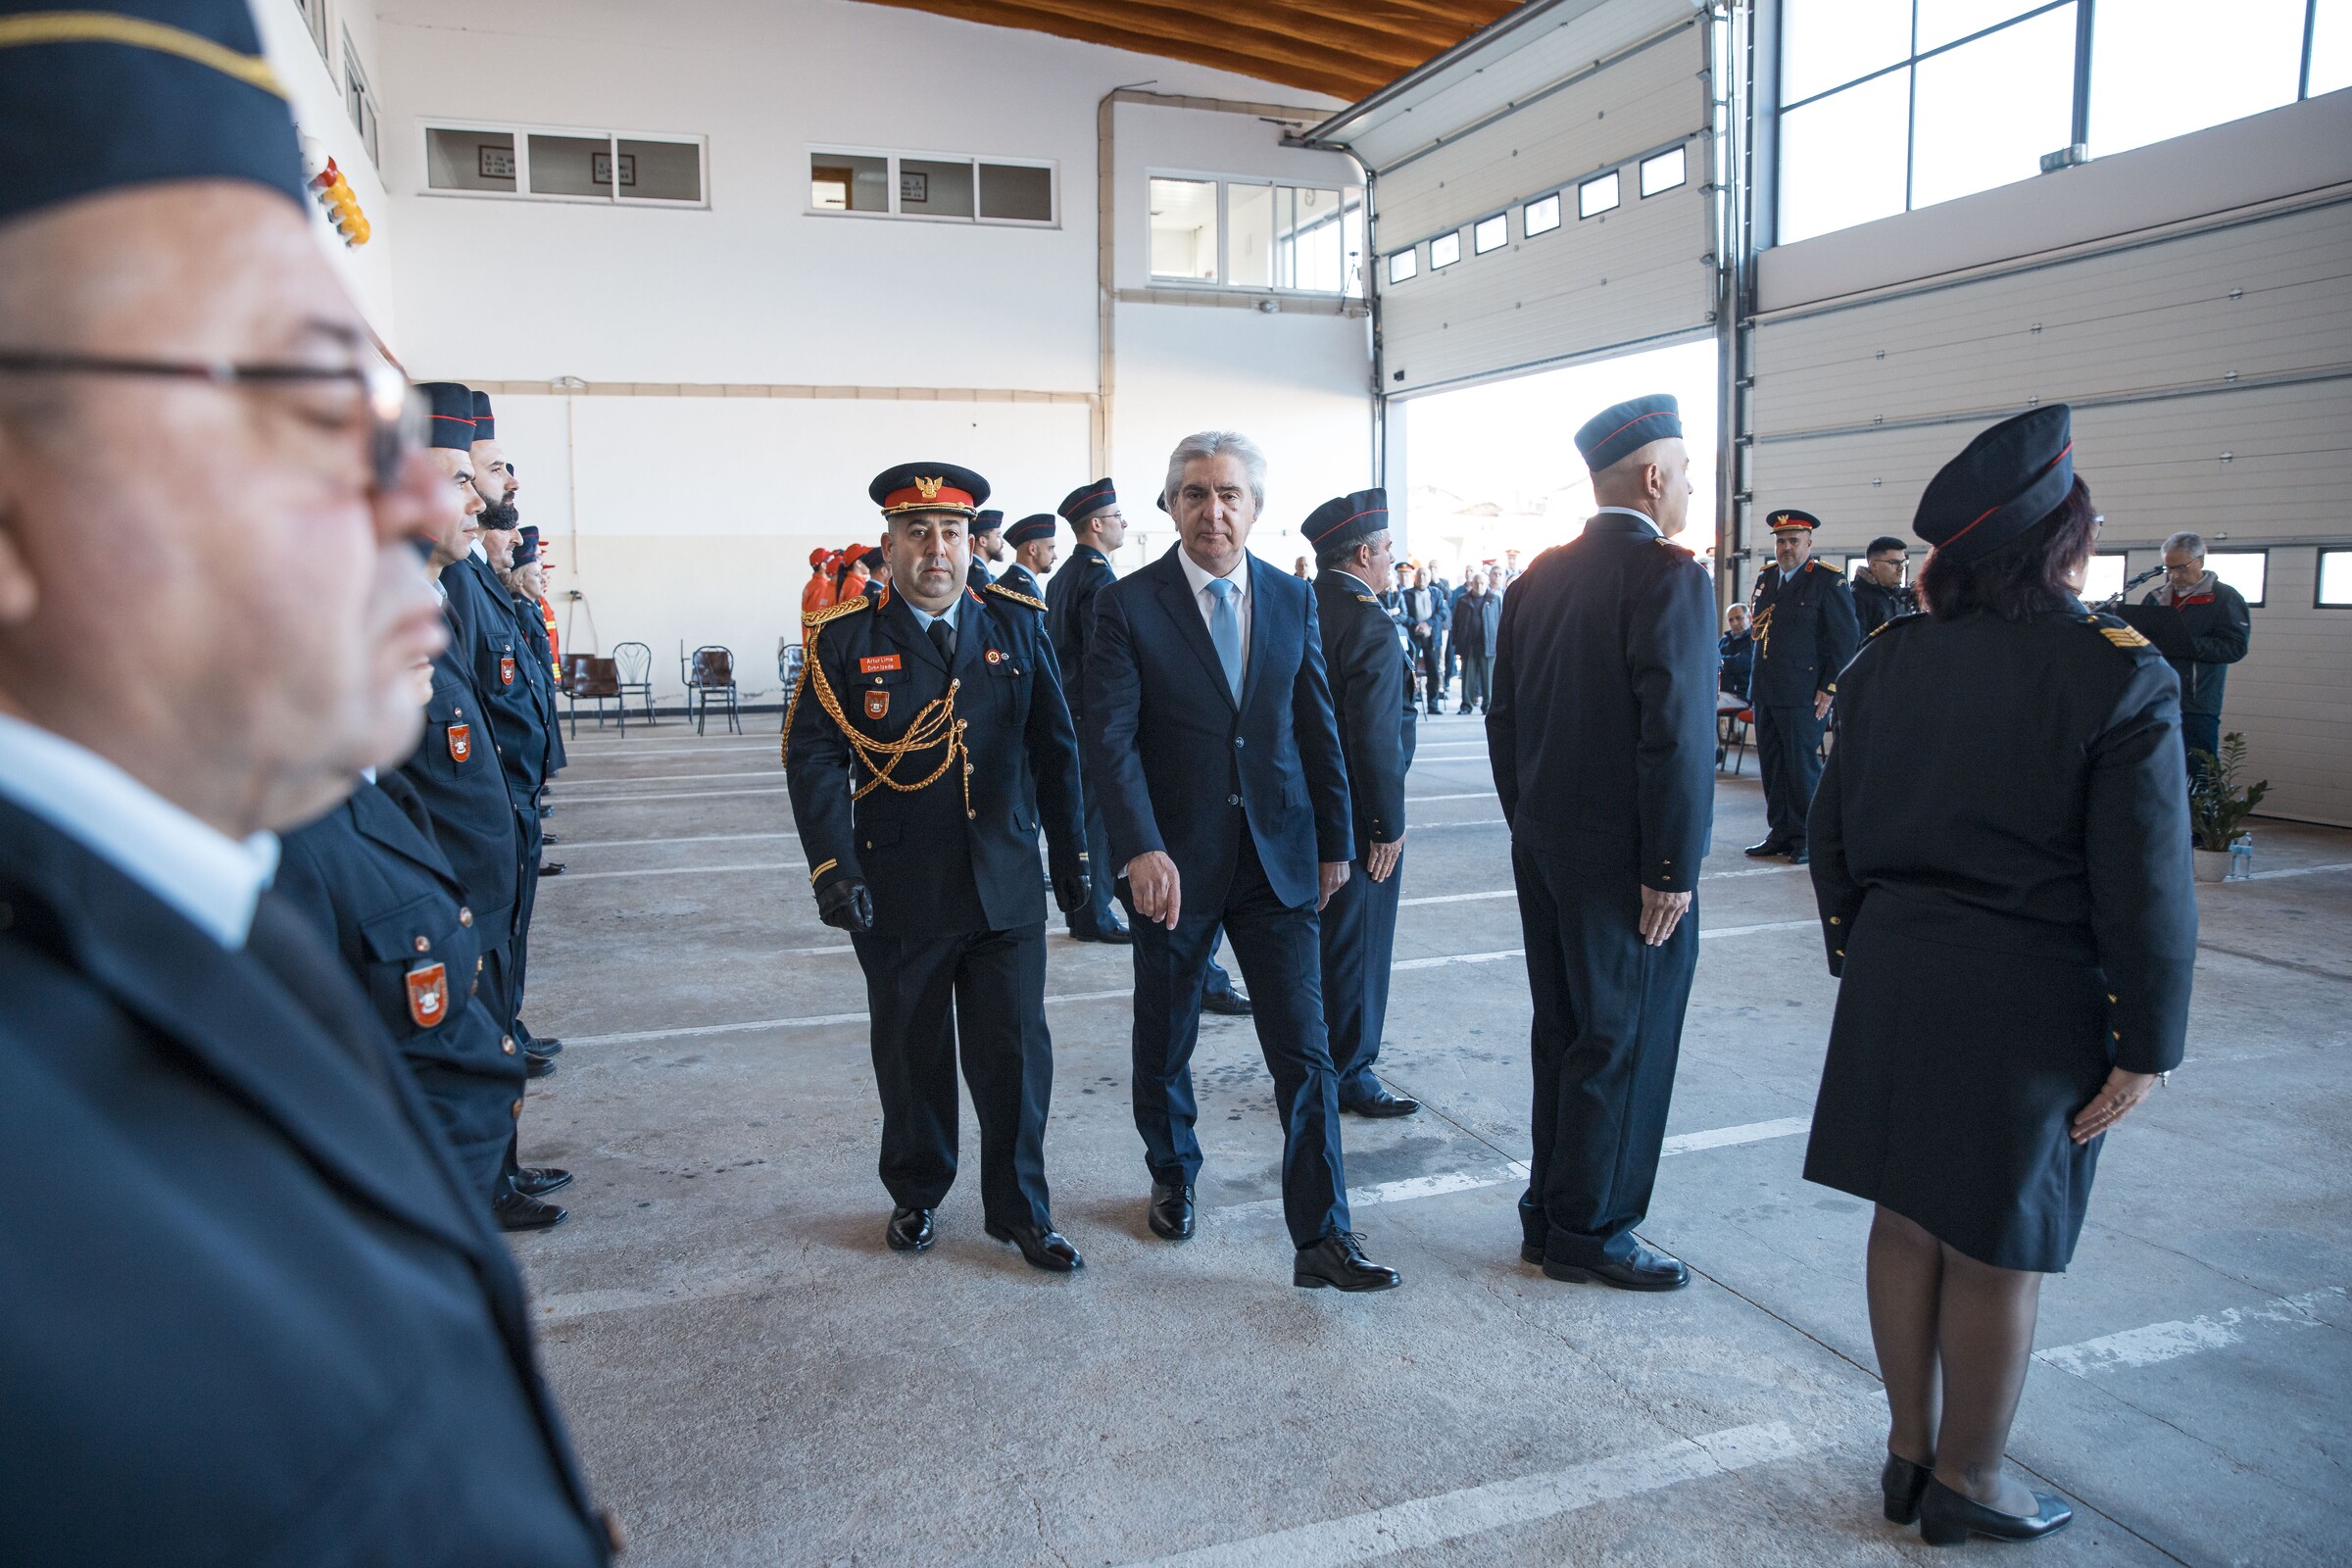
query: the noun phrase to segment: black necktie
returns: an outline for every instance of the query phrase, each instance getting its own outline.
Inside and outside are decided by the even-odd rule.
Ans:
[[[944,664],[951,668],[954,662],[956,647],[956,629],[952,622],[943,618],[933,620],[927,629],[930,639],[937,650]]]

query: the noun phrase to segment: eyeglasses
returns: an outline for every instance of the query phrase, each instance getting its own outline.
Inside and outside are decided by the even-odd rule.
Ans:
[[[225,362],[176,362],[34,351],[0,350],[0,372],[122,375],[192,379],[222,387],[273,387],[343,382],[356,385],[367,425],[368,462],[374,489],[391,489],[408,453],[424,446],[430,409],[422,393],[411,387],[401,368],[380,359],[359,365],[330,367],[289,364],[241,365]]]

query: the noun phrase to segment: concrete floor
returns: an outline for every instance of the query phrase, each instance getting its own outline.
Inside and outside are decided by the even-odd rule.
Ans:
[[[749,739],[699,738],[675,722],[577,740],[553,822],[569,874],[541,888],[529,1017],[571,1047],[525,1112],[525,1157],[575,1169],[566,1226],[520,1239],[551,1368],[597,1488],[629,1530],[632,1564],[1185,1564],[1858,1563],[1926,1558],[1917,1535],[1883,1523],[1874,1487],[1884,1429],[1861,1283],[1867,1205],[1799,1180],[1803,1140],[1834,1000],[1803,872],[1740,857],[1763,823],[1755,773],[1724,778],[1699,909],[1703,949],[1648,1239],[1686,1259],[1699,1278],[1667,1298],[1552,1283],[1517,1260],[1514,1161],[1525,1159],[1527,997],[1506,849],[1475,717],[1426,723],[1417,764],[1384,1077],[1429,1108],[1404,1122],[1345,1122],[1357,1224],[1405,1288],[1370,1298],[1295,1291],[1276,1202],[1280,1133],[1250,1022],[1206,1019],[1197,1064],[1206,1148],[1200,1237],[1179,1249],[1152,1238],[1126,1090],[1128,956],[1052,936],[1048,990],[1058,1068],[1049,1158],[1056,1220],[1089,1259],[1077,1278],[1042,1276],[981,1234],[974,1174],[949,1198],[931,1253],[888,1253],[861,981],[845,938],[816,921],[773,749],[754,714]],[[2013,1461],[2074,1499],[2080,1518],[2034,1563],[2346,1563],[2352,1552],[2352,1182],[2343,1137],[2352,1120],[2352,833],[2260,823],[2256,881],[2200,889],[2204,932],[2188,1063],[2109,1145],[2074,1270],[2049,1280]]]

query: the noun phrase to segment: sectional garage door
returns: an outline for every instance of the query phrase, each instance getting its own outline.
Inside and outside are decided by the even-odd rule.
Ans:
[[[1711,241],[1710,101],[1705,16],[1685,0],[1565,0],[1527,8],[1511,29],[1447,61],[1426,81],[1388,103],[1376,97],[1328,128],[1373,171],[1374,264],[1382,317],[1382,391],[1394,395],[1424,391],[1705,330],[1714,319],[1716,279]],[[1645,161],[1652,194],[1642,195]]]
[[[2180,528],[2204,533],[2211,548],[2263,554],[2267,599],[2254,612],[2253,652],[2231,672],[2225,727],[2247,732],[2256,771],[2274,782],[2267,809],[2311,820],[2352,823],[2352,611],[2316,604],[2319,550],[2352,544],[2352,203],[2340,191],[1950,283],[1812,306],[1761,318],[1754,328],[1748,487],[1759,509],[1802,505],[1825,517],[1824,553],[1857,553],[1877,533],[1906,535],[1921,487],[1977,427],[2037,401],[2074,403],[2077,463],[2106,518],[2101,550],[2127,554],[2131,572],[2156,564],[2162,538]]]

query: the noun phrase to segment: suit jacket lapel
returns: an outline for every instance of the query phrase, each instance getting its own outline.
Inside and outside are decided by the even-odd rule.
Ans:
[[[1250,629],[1241,707],[1246,710],[1258,688],[1260,673],[1264,666],[1269,628],[1268,624],[1271,596],[1265,591],[1267,578],[1273,569],[1253,556],[1245,556],[1245,564],[1250,579]]]
[[[1189,645],[1211,678],[1214,688],[1230,705],[1239,708],[1227,680],[1223,664],[1210,638],[1179,557],[1180,544],[1154,564],[1158,572],[1157,589],[1163,608],[1176,624],[1180,638]]]

